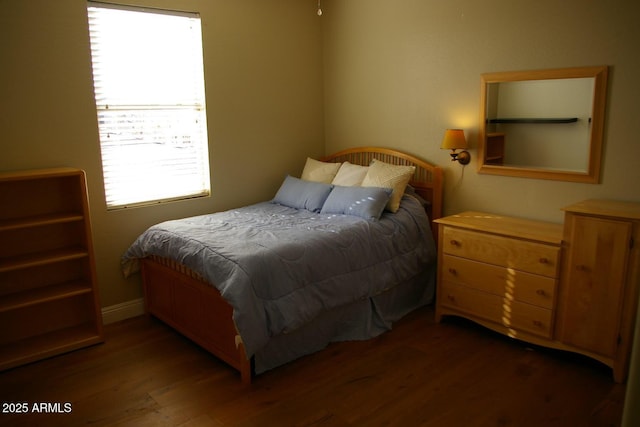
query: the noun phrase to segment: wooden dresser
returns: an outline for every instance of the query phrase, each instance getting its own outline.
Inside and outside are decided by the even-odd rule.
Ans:
[[[462,316],[511,337],[539,345],[581,353],[600,361],[613,368],[615,381],[625,381],[638,296],[638,251],[630,247],[631,237],[640,233],[640,220],[623,214],[621,206],[616,210],[594,201],[566,208],[567,218],[564,225],[479,212],[467,212],[438,219],[439,229],[438,285],[436,299],[436,322],[448,315]],[[608,246],[601,245],[604,238]]]
[[[479,212],[465,212],[461,214],[439,219],[439,254],[436,320],[440,320],[443,315],[454,314],[463,316],[512,337],[527,340],[549,339],[552,335],[553,315],[559,278],[562,235],[562,225],[545,223]]]

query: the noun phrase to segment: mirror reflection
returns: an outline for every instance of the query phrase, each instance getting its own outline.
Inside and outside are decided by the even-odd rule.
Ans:
[[[599,171],[606,77],[606,66],[568,69],[482,74],[482,115],[479,172],[506,175],[588,182],[598,182]]]

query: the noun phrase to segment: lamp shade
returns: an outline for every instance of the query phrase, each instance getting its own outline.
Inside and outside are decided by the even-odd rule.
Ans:
[[[441,144],[441,149],[467,149],[467,143],[462,129],[447,129]]]

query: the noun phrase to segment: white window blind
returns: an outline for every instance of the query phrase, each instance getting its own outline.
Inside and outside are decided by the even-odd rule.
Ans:
[[[150,203],[210,195],[208,144],[206,120],[201,28],[199,15],[195,14],[89,2],[88,11],[95,96],[97,110],[107,207],[111,209]]]

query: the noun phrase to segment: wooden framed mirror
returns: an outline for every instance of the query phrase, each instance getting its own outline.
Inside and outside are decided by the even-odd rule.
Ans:
[[[481,122],[479,140],[479,173],[590,183],[598,183],[600,176],[608,68],[604,66],[527,71],[487,73],[481,75]]]

